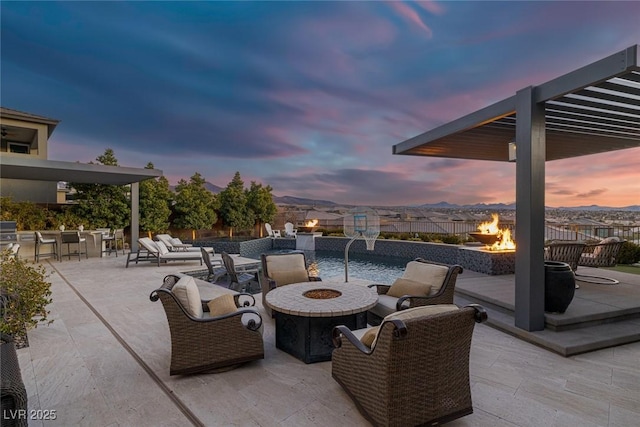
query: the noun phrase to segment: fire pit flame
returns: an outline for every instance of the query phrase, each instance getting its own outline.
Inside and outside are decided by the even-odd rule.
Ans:
[[[516,246],[511,236],[511,231],[507,228],[500,229],[498,226],[499,218],[498,214],[492,214],[492,221],[481,223],[478,227],[479,233],[471,233],[472,237],[486,244],[487,248],[492,251],[515,250]],[[495,237],[496,241],[491,244],[491,237]],[[486,238],[482,238],[483,235],[487,235]],[[480,235],[480,238],[475,236]]]
[[[305,232],[308,233],[312,232],[317,228],[318,220],[319,219],[316,219],[312,220],[307,220],[304,224],[303,226],[298,227],[299,231]]]

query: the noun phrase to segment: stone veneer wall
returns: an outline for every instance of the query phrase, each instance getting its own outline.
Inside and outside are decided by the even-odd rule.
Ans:
[[[515,252],[489,252],[477,247],[468,247],[457,245],[438,243],[391,240],[377,240],[373,251],[376,255],[389,256],[411,260],[417,258],[448,264],[457,264],[468,270],[490,275],[514,274],[515,270]],[[212,246],[216,252],[238,253],[242,256],[249,257],[256,257],[265,252],[272,250],[296,250],[296,240],[292,238],[263,238],[246,241],[228,242],[221,241],[197,242],[198,246]],[[333,251],[344,252],[346,246],[350,239],[345,237],[336,237],[320,236],[315,238],[315,249],[321,251]],[[350,253],[372,253],[366,250],[366,243],[358,238],[350,247]]]

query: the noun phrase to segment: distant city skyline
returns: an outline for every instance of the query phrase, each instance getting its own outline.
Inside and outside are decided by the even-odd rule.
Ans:
[[[273,186],[275,195],[328,200],[344,204],[387,206],[433,204],[443,201],[455,204],[513,203],[515,199],[515,164],[508,163],[391,155],[392,145],[502,99],[527,86],[539,84],[640,42],[640,2],[204,2],[0,2],[1,64],[0,105],[61,120],[49,143],[49,159],[89,162],[111,147],[122,166],[144,167],[150,161],[174,184],[198,172],[209,182],[224,188],[238,170],[247,186],[252,180]],[[620,207],[640,204],[640,148],[546,163],[546,206],[571,206],[593,205]]]

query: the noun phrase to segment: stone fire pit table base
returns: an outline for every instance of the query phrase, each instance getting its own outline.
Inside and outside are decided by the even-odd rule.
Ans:
[[[375,290],[358,284],[327,282],[305,282],[279,287],[269,292],[266,296],[266,302],[273,309],[276,322],[276,347],[307,363],[311,363],[331,360],[331,355],[334,348],[332,341],[332,329],[338,325],[344,325],[353,330],[367,327],[366,311],[376,305],[378,297]],[[340,295],[333,298],[323,299],[310,298],[304,295],[308,291],[317,289],[337,291]]]

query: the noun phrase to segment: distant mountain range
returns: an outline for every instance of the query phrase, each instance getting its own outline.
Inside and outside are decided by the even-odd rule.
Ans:
[[[492,210],[515,210],[515,203],[506,204],[504,203],[494,203],[488,204],[484,203],[459,205],[443,201],[438,203],[432,204],[413,205],[408,207],[431,209],[469,209]],[[296,197],[292,196],[273,196],[275,204],[301,205],[332,206],[346,206],[332,201]],[[613,207],[594,205],[589,206],[567,207],[547,207],[547,209],[557,209],[575,211],[614,211],[619,210],[640,212],[640,205],[634,205],[623,207]],[[205,188],[215,194],[220,192],[225,189],[209,182],[205,182]]]
[[[516,207],[515,203],[507,204],[502,203],[488,204],[483,203],[477,204],[469,204],[465,205],[451,204],[445,201],[434,204],[425,204],[417,206],[423,208],[469,209],[480,209],[503,210],[515,209]],[[557,209],[575,211],[614,211],[618,210],[633,211],[640,211],[640,205],[634,205],[623,207],[613,207],[594,205],[590,205],[588,206],[566,207],[547,207],[547,209]]]

